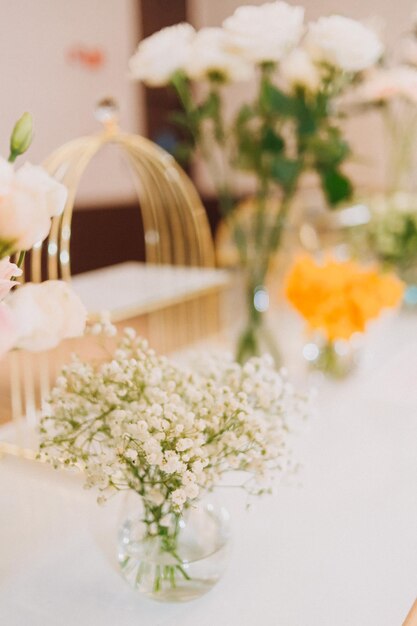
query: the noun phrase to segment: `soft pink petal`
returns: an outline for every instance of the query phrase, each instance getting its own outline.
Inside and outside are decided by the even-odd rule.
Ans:
[[[0,359],[13,347],[15,342],[17,338],[17,331],[13,319],[12,315],[10,311],[6,305],[0,303]]]

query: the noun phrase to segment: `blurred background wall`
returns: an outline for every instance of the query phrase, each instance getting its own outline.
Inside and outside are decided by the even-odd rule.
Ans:
[[[347,3],[341,0],[286,0],[289,4],[305,6],[306,21],[314,20],[321,16],[338,13],[369,23],[378,30],[388,47],[393,46],[403,34],[411,29],[411,18],[417,7],[415,0],[351,0]],[[383,129],[379,115],[368,114],[347,123],[348,138],[351,142],[356,157],[350,166],[350,171],[359,185],[374,188],[383,186],[386,165]],[[243,4],[263,5],[264,0],[251,0],[246,2],[241,0],[188,0],[189,20],[198,28],[218,25],[238,7]],[[210,189],[209,181],[200,167],[197,174],[200,188],[208,193]],[[230,100],[238,99],[244,90],[234,87],[231,91]]]
[[[263,0],[138,0],[20,0],[0,0],[2,22],[0,41],[1,112],[0,119],[0,154],[7,156],[9,134],[15,120],[23,111],[30,110],[35,118],[36,137],[27,157],[33,162],[39,162],[55,148],[66,141],[94,131],[99,127],[93,116],[94,104],[104,96],[114,96],[120,103],[121,126],[127,131],[143,133],[169,148],[176,136],[167,121],[168,113],[176,104],[175,97],[167,90],[148,90],[128,81],[127,62],[141,37],[146,36],[167,25],[188,19],[196,27],[218,25],[241,4],[262,4]],[[79,190],[73,226],[73,270],[77,272],[131,258],[141,258],[143,254],[137,235],[140,230],[135,197],[130,179],[119,155],[111,150],[105,150],[93,163]],[[337,12],[374,23],[383,33],[384,38],[390,46],[411,26],[411,16],[415,8],[414,0],[352,0],[347,4],[341,0],[288,0],[293,4],[304,4],[307,20]],[[351,167],[358,183],[373,188],[382,187],[384,180],[384,140],[380,120],[373,114],[349,122],[348,132],[356,157]],[[217,214],[208,179],[200,166],[195,171],[196,182],[205,200],[213,227],[217,222]],[[231,87],[227,105],[231,110],[242,95],[242,87]],[[95,234],[93,247],[91,234]]]

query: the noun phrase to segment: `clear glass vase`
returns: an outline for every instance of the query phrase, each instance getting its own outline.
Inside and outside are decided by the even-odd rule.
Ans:
[[[207,500],[192,505],[179,516],[173,516],[172,525],[166,529],[162,535],[144,531],[143,514],[129,517],[120,528],[118,557],[122,575],[133,588],[155,600],[169,602],[181,602],[193,600],[207,593],[220,579],[227,565],[230,548],[230,539],[229,516],[226,510],[211,500]]]
[[[267,353],[272,356],[277,367],[282,366],[282,359],[276,336],[270,327],[268,321],[268,313],[270,305],[270,300],[268,290],[263,284],[258,285],[248,284],[246,288],[247,316],[245,325],[243,330],[239,336],[237,345],[236,358],[238,362],[243,363],[253,356],[258,356]]]
[[[359,346],[353,341],[336,340],[334,341],[328,340],[320,336],[312,338],[309,342],[304,345],[303,352],[303,356],[311,369],[322,372],[327,376],[334,379],[342,379],[346,377],[356,369],[359,359]]]
[[[368,203],[371,210],[371,221],[368,227],[368,237],[371,248],[382,265],[388,270],[395,271],[405,284],[404,306],[417,310],[417,192],[394,191],[388,194],[378,194],[369,199]]]

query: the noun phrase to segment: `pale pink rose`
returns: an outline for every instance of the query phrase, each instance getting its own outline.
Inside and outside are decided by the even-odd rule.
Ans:
[[[39,284],[29,283],[23,285],[9,295],[5,302],[11,311],[15,321],[18,336],[15,343],[16,347],[36,352],[50,349],[58,345],[61,340],[82,335],[85,328],[87,313],[85,308],[80,299],[66,282],[54,280],[50,280]]]
[[[25,163],[21,168],[16,171],[15,177],[19,187],[25,189],[34,195],[37,195],[39,203],[44,202],[49,217],[60,215],[64,209],[67,198],[67,188],[50,176],[42,167],[33,165],[29,163]]]
[[[0,260],[0,301],[4,299],[9,292],[16,284],[16,282],[11,280],[14,277],[18,277],[22,275],[22,270],[15,264],[10,262],[9,256]]]
[[[383,69],[371,72],[359,88],[357,94],[359,100],[366,102],[377,102],[386,101],[398,96],[399,92],[399,85],[398,76],[390,70]]]
[[[414,37],[412,38],[407,38],[403,40],[400,44],[400,57],[402,62],[409,64],[413,66],[417,66],[417,41]]]
[[[399,97],[404,98],[413,102],[417,102],[417,70],[413,68],[404,66],[399,66],[393,68],[377,70],[370,72],[362,85],[357,89],[354,97],[355,101],[368,103],[377,102],[385,102]]]
[[[26,164],[15,172],[8,162],[0,158],[0,242],[9,246],[13,252],[30,249],[36,243],[42,241],[48,236],[51,224],[51,217],[61,214],[65,204],[67,192],[63,186],[48,175],[42,168]]]
[[[13,347],[17,337],[17,333],[13,318],[11,312],[5,305],[0,303],[0,359]]]

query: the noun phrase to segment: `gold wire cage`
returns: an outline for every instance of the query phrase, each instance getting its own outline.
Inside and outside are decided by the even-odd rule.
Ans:
[[[214,251],[206,214],[196,189],[187,175],[170,154],[146,138],[121,132],[118,127],[115,106],[110,100],[99,104],[96,115],[103,123],[103,131],[96,135],[79,138],[60,147],[44,161],[47,171],[68,188],[68,198],[63,214],[53,219],[50,235],[47,241],[47,279],[63,278],[68,281],[71,277],[70,255],[71,224],[76,194],[81,178],[94,156],[106,145],[113,144],[121,148],[128,161],[138,197],[145,234],[144,238],[146,259],[148,263],[208,267],[214,265]],[[29,279],[37,283],[42,279],[41,262],[43,243],[33,249]]]
[[[81,179],[92,159],[105,146],[111,144],[121,149],[130,169],[138,198],[144,233],[145,263],[156,265],[214,268],[214,249],[207,217],[197,191],[187,175],[170,154],[146,138],[121,132],[117,123],[117,108],[113,101],[107,100],[98,105],[96,116],[103,125],[101,132],[69,142],[58,149],[45,160],[44,168],[68,188],[68,198],[62,215],[53,219],[50,234],[47,240],[34,246],[25,270],[25,281],[39,282],[48,279],[71,280],[71,225],[76,194]],[[75,348],[78,352],[81,344],[68,340],[57,349],[47,353],[33,354],[23,351],[14,352],[4,361],[0,375],[0,423],[12,418],[18,439],[22,440],[21,430],[36,425],[38,413],[50,390],[51,378]],[[212,286],[201,293],[199,298],[181,298],[148,315],[144,325],[143,317],[147,310],[137,311],[143,318],[138,328],[160,351],[169,351],[219,330],[219,292]],[[24,444],[16,446],[0,442],[0,450],[11,452],[15,449],[32,457],[31,450],[24,451]],[[86,353],[86,342],[80,354]]]

